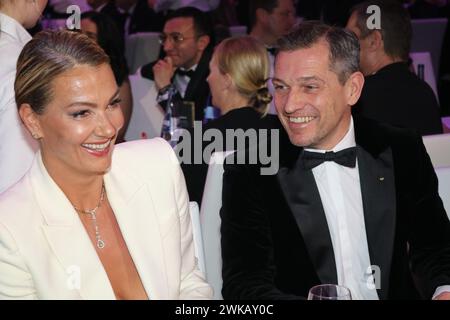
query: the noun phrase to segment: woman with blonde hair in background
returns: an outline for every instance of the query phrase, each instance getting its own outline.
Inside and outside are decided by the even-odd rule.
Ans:
[[[14,88],[13,88],[17,59],[23,47],[31,38],[30,34],[25,30],[35,26],[43,11],[47,3],[47,0],[0,0],[0,193],[16,182],[23,176],[30,166],[35,152],[38,146],[28,135],[19,118],[14,98]]]
[[[270,129],[277,125],[277,116],[267,115],[268,105],[272,99],[267,86],[270,69],[270,64],[268,54],[263,44],[249,36],[226,38],[215,49],[210,64],[210,73],[207,79],[211,93],[213,106],[220,110],[221,116],[203,126],[203,132],[209,129],[218,129],[224,138],[223,149],[217,149],[213,151],[228,151],[225,139],[227,129],[241,129],[245,131],[249,129]],[[208,166],[209,157],[201,164],[181,164],[186,181],[191,201],[201,203]],[[208,146],[209,142],[204,142],[201,152]],[[191,151],[191,156],[194,160],[195,147]],[[194,141],[192,145],[203,143],[200,141]],[[248,141],[244,147],[248,148]],[[196,137],[191,133],[191,138]]]
[[[109,58],[96,42],[81,33],[68,31],[45,31],[37,34],[24,48],[18,60],[15,93],[20,116],[33,138],[39,142],[39,148],[31,168],[20,181],[0,196],[0,299],[195,299],[210,298],[212,292],[195,262],[188,198],[182,173],[171,147],[163,139],[141,140],[113,146],[124,121],[120,105],[120,91],[109,63]]]

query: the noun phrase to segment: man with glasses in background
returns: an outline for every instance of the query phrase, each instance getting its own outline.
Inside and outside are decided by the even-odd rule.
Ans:
[[[189,7],[185,7],[169,13],[163,31],[160,36],[160,42],[166,57],[143,66],[141,70],[142,77],[149,79],[154,82],[158,92],[157,101],[165,109],[169,96],[169,92],[174,92],[174,97],[183,101],[190,101],[194,103],[195,116],[195,120],[203,120],[203,112],[210,94],[208,84],[206,80],[209,73],[209,62],[211,58],[213,46],[213,29],[212,24],[208,16],[197,8]]]

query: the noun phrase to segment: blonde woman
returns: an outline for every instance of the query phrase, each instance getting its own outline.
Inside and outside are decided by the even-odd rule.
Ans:
[[[227,38],[215,48],[213,56],[210,62],[210,73],[207,79],[212,97],[212,104],[220,110],[221,116],[202,127],[204,132],[209,129],[218,129],[225,139],[227,129],[241,129],[245,130],[252,129],[272,128],[277,122],[277,118],[267,114],[268,106],[272,99],[267,86],[270,68],[268,55],[264,46],[257,40],[249,36]],[[181,163],[186,180],[189,194],[191,201],[201,202],[208,165],[207,161],[201,165]],[[224,138],[223,149],[214,151],[225,151],[228,147]],[[197,149],[193,148],[191,154],[193,158]],[[205,142],[202,151],[206,148],[209,142]],[[203,143],[196,140],[195,143]],[[196,135],[191,135],[194,139]]]
[[[47,4],[47,0],[0,0],[0,104],[0,193],[18,180],[26,171],[30,166],[36,150],[37,146],[28,136],[20,121],[14,99],[14,93],[13,86],[17,59],[22,48],[31,38],[25,28],[32,28],[37,22]]]
[[[32,137],[38,141],[40,148],[30,170],[18,183],[0,195],[0,298],[35,299],[199,299],[211,297],[211,290],[195,263],[187,193],[179,164],[170,146],[163,139],[143,140],[114,146],[118,133],[124,122],[120,104],[119,90],[106,54],[95,42],[81,33],[67,31],[49,32],[38,33],[24,48],[19,58],[15,85],[16,99],[21,117]]]

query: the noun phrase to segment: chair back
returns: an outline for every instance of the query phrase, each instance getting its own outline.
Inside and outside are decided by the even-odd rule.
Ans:
[[[247,34],[247,27],[243,25],[240,25],[236,26],[230,26],[229,28],[230,34],[232,37],[235,36],[242,36]]]
[[[439,181],[439,194],[443,202],[444,206],[445,209],[450,220],[450,166],[446,167],[444,167],[436,168],[435,171]]]
[[[138,68],[148,63],[156,60],[159,56],[160,47],[159,38],[159,33],[155,32],[142,32],[140,33],[132,34],[127,37],[125,43],[125,54],[130,72],[130,74],[134,74]]]
[[[431,159],[434,168],[443,167],[450,167],[450,134],[439,134],[437,135],[431,135],[423,137],[423,141],[427,151]]]
[[[430,52],[434,71],[436,78],[439,73],[439,68],[442,45],[447,24],[447,18],[438,18],[436,19],[415,19],[411,20],[412,28],[411,52]]]
[[[222,190],[223,162],[227,155],[233,153],[233,151],[227,151],[225,152],[216,152],[211,156],[203,195],[202,200],[202,204],[200,214],[200,218],[202,229],[203,242],[205,258],[206,276],[206,280],[214,288],[214,299],[219,300],[223,299],[221,292],[222,288],[222,266],[220,225],[221,225],[220,211],[222,204]]]
[[[158,137],[160,137],[164,115],[164,111],[159,105],[156,100],[157,96],[157,91],[154,82],[140,76],[138,74],[129,76],[133,99],[133,109],[129,125],[125,136],[125,140],[129,141],[133,140]]]

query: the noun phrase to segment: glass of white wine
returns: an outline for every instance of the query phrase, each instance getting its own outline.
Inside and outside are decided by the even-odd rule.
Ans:
[[[323,284],[312,287],[309,291],[307,299],[310,300],[350,300],[352,299],[350,290],[343,286],[332,284]]]

